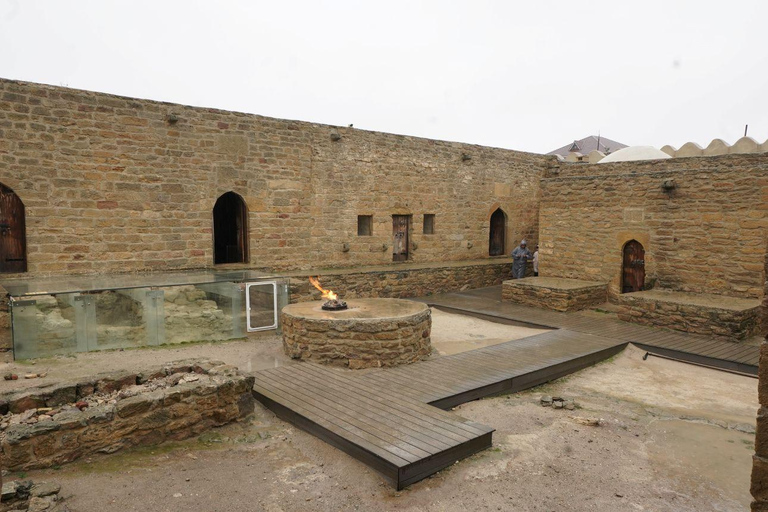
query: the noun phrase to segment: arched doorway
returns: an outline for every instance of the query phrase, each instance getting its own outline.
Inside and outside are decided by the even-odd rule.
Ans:
[[[631,240],[624,245],[623,252],[622,285],[622,293],[628,293],[640,291],[644,289],[645,272],[644,261],[644,249],[641,243],[636,240]]]
[[[506,217],[506,215],[501,208],[497,208],[493,213],[490,218],[489,254],[491,256],[503,255],[505,252]]]
[[[247,262],[248,248],[247,209],[245,202],[242,197],[233,192],[227,192],[218,198],[213,209],[214,259],[214,264],[231,263],[242,263]]]
[[[24,205],[18,196],[9,188],[0,183],[0,273],[27,272],[26,249],[25,216]]]

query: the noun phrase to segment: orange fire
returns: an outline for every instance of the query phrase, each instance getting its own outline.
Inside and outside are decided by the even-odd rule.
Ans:
[[[321,287],[319,282],[316,278],[310,277],[309,280],[312,285],[320,291],[322,292],[322,297],[331,300],[337,300],[337,294],[330,290],[326,290]]]

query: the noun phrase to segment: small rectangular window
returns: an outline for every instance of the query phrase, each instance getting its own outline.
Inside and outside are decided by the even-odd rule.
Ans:
[[[435,214],[424,214],[423,223],[423,234],[434,234]]]
[[[358,236],[372,236],[372,215],[358,215]]]

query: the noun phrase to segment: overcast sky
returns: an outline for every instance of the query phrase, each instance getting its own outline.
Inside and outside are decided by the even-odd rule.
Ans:
[[[762,143],[768,136],[768,1],[540,1],[283,1],[0,0],[0,77],[294,119],[440,139],[453,140],[544,153],[588,135],[601,135],[630,145],[679,146],[690,140],[706,146],[713,137],[734,144],[749,123],[749,135]]]

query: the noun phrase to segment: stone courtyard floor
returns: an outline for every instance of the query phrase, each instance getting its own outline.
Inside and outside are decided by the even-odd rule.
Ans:
[[[402,491],[396,493],[376,472],[319,440],[279,420],[261,406],[248,420],[205,433],[199,439],[85,459],[60,468],[5,476],[59,482],[72,511],[203,511],[396,510],[418,511],[517,510],[658,510],[662,511],[745,510],[748,506],[758,380],[652,357],[643,362],[641,350],[631,347],[611,360],[549,384],[522,393],[470,402],[456,409],[464,417],[496,428],[493,447]],[[47,378],[5,382],[1,385],[27,386],[63,375],[77,377],[115,369],[140,369],[166,361],[199,357],[218,358],[248,371],[289,363],[275,335],[261,335],[244,342],[190,345],[186,347],[90,354],[26,364],[0,365],[0,371],[49,371]],[[499,328],[524,329],[436,311],[433,335],[438,352],[477,348],[512,336]],[[576,410],[554,409],[540,405],[542,395],[574,398]],[[520,337],[531,334],[519,329]]]

